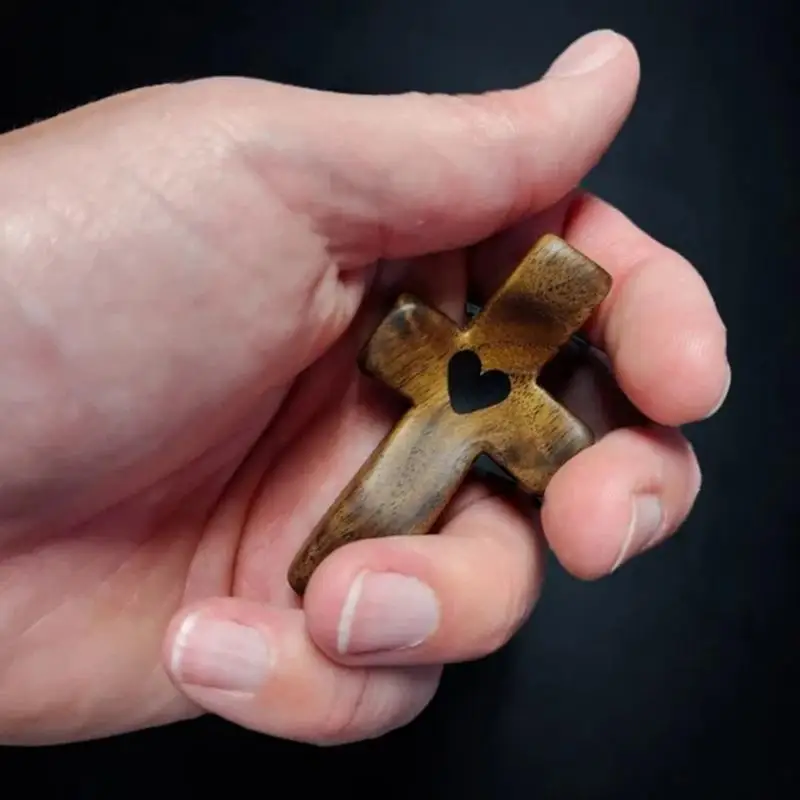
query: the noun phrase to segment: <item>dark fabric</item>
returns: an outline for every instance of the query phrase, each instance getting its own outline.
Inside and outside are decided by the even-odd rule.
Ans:
[[[690,431],[705,470],[704,491],[692,519],[675,540],[598,584],[571,581],[554,563],[539,610],[509,647],[483,662],[450,668],[436,701],[417,723],[382,740],[345,748],[319,750],[265,739],[210,719],[103,742],[33,751],[0,750],[0,793],[8,798],[34,793],[61,798],[115,798],[142,793],[188,797],[217,780],[225,795],[299,796],[316,781],[347,796],[651,800],[663,798],[784,798],[800,779],[795,753],[800,661],[796,650],[800,555],[796,419],[798,369],[795,112],[798,84],[790,1],[598,0],[374,0],[291,2],[232,0],[212,6],[192,2],[51,2],[7,0],[0,11],[1,127],[12,127],[122,88],[210,74],[243,74],[347,91],[477,90],[523,83],[537,76],[564,44],[593,27],[614,27],[636,41],[644,63],[640,102],[620,139],[588,183],[647,229],[694,260],[709,282],[729,326],[734,381],[729,401],[719,417]]]

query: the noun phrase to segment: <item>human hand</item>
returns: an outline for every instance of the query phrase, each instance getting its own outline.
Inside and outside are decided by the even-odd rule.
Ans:
[[[572,191],[613,140],[635,97],[639,63],[628,41],[602,32],[584,40],[540,82],[523,89],[477,97],[362,97],[327,94],[248,80],[219,79],[142,90],[104,101],[0,138],[0,408],[5,424],[0,443],[0,742],[32,744],[95,737],[184,719],[208,711],[264,733],[319,743],[350,741],[380,734],[414,719],[434,695],[443,663],[475,658],[501,647],[531,612],[541,587],[543,538],[574,575],[595,578],[667,537],[688,514],[701,482],[695,456],[676,426],[706,417],[724,396],[729,378],[723,325],[701,276],[678,254],[655,242],[602,200]],[[591,326],[591,336],[609,356],[620,388],[656,426],[613,430],[558,471],[547,492],[540,520],[477,485],[466,486],[449,511],[440,535],[357,542],[334,553],[316,572],[301,607],[286,583],[286,566],[314,524],[392,424],[394,409],[354,368],[354,357],[385,292],[408,286],[455,317],[461,313],[468,281],[487,296],[539,231],[557,232],[613,274],[614,288]]]

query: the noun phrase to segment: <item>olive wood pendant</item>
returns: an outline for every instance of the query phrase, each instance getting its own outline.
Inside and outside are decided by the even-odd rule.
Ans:
[[[540,239],[482,311],[463,328],[409,294],[402,294],[374,333],[359,358],[362,370],[405,396],[412,406],[355,476],[314,530],[291,564],[287,578],[294,591],[302,596],[315,569],[327,556],[346,543],[368,538],[429,533],[479,455],[487,455],[505,469],[524,491],[541,497],[552,476],[564,463],[593,442],[592,431],[536,383],[541,370],[578,331],[611,289],[610,274],[557,237],[548,235]]]

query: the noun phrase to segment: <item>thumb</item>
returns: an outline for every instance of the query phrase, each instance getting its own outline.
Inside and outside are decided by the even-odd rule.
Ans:
[[[282,103],[283,121],[271,120],[293,136],[292,150],[313,156],[319,180],[313,189],[316,215],[336,249],[359,266],[381,258],[403,258],[472,244],[525,217],[557,202],[585,177],[614,139],[631,109],[638,85],[639,65],[635,49],[626,38],[611,31],[597,31],[581,38],[560,55],[540,81],[519,89],[466,96],[410,94],[378,97],[346,96],[294,90]],[[315,117],[325,122],[317,127],[306,122]]]
[[[558,57],[540,80],[522,88],[475,95],[351,95],[306,89],[253,79],[215,78],[131,92],[77,110],[30,130],[3,136],[6,143],[25,138],[30,149],[51,130],[63,149],[91,148],[96,163],[125,169],[127,192],[147,186],[162,204],[196,228],[209,229],[240,262],[262,257],[277,228],[288,236],[294,229],[257,188],[266,186],[280,201],[281,209],[307,221],[314,236],[321,234],[338,267],[363,266],[381,258],[404,258],[470,245],[562,199],[587,175],[612,142],[633,106],[639,79],[638,55],[628,38],[604,29],[579,38]],[[49,165],[45,153],[36,153],[39,172],[67,176],[68,164]],[[232,222],[241,228],[246,227],[232,242]],[[101,202],[107,186],[92,189]],[[85,159],[76,158],[76,169],[85,170]]]
[[[238,598],[213,598],[184,609],[173,619],[164,642],[164,664],[177,689],[201,709],[253,730],[277,737],[324,745],[339,744],[371,738],[407,724],[427,706],[437,689],[442,668],[433,666],[368,669],[347,667],[332,663],[318,650],[308,635],[302,610],[278,608]]]
[[[201,158],[211,153],[234,158],[280,198],[284,207],[308,220],[315,235],[321,234],[338,267],[361,267],[381,258],[404,258],[471,245],[528,215],[553,205],[577,185],[602,156],[621,128],[634,102],[639,78],[638,56],[632,44],[622,35],[604,29],[584,36],[565,49],[540,80],[522,88],[475,95],[433,95],[416,93],[378,96],[341,94],[300,88],[257,80],[216,78],[108,101],[130,106],[150,104],[138,120],[151,131],[165,118],[180,120],[169,129],[184,132],[184,151],[204,130]],[[263,201],[250,208],[241,195],[223,199],[219,185],[211,189],[194,184],[195,194],[241,208],[253,223],[254,249],[264,251],[262,238],[276,226]],[[179,161],[186,167],[190,160],[184,152]]]

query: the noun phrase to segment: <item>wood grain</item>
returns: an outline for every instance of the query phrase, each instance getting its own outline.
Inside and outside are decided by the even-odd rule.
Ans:
[[[360,539],[429,533],[479,455],[486,454],[507,470],[525,491],[541,496],[554,473],[568,460],[593,442],[590,430],[536,383],[540,371],[584,324],[611,288],[611,278],[603,269],[557,237],[542,237],[486,306],[468,325],[460,329],[446,316],[407,294],[401,295],[368,342],[360,359],[362,370],[401,393],[412,407],[368,459],[314,530],[289,567],[288,580],[294,591],[302,596],[314,571],[327,556],[343,545]],[[467,352],[477,355],[483,372],[500,371],[501,376],[474,375]],[[474,405],[482,398],[494,404],[466,413],[455,410]],[[498,386],[504,380],[511,389],[499,403]],[[473,392],[467,400],[456,392]]]

